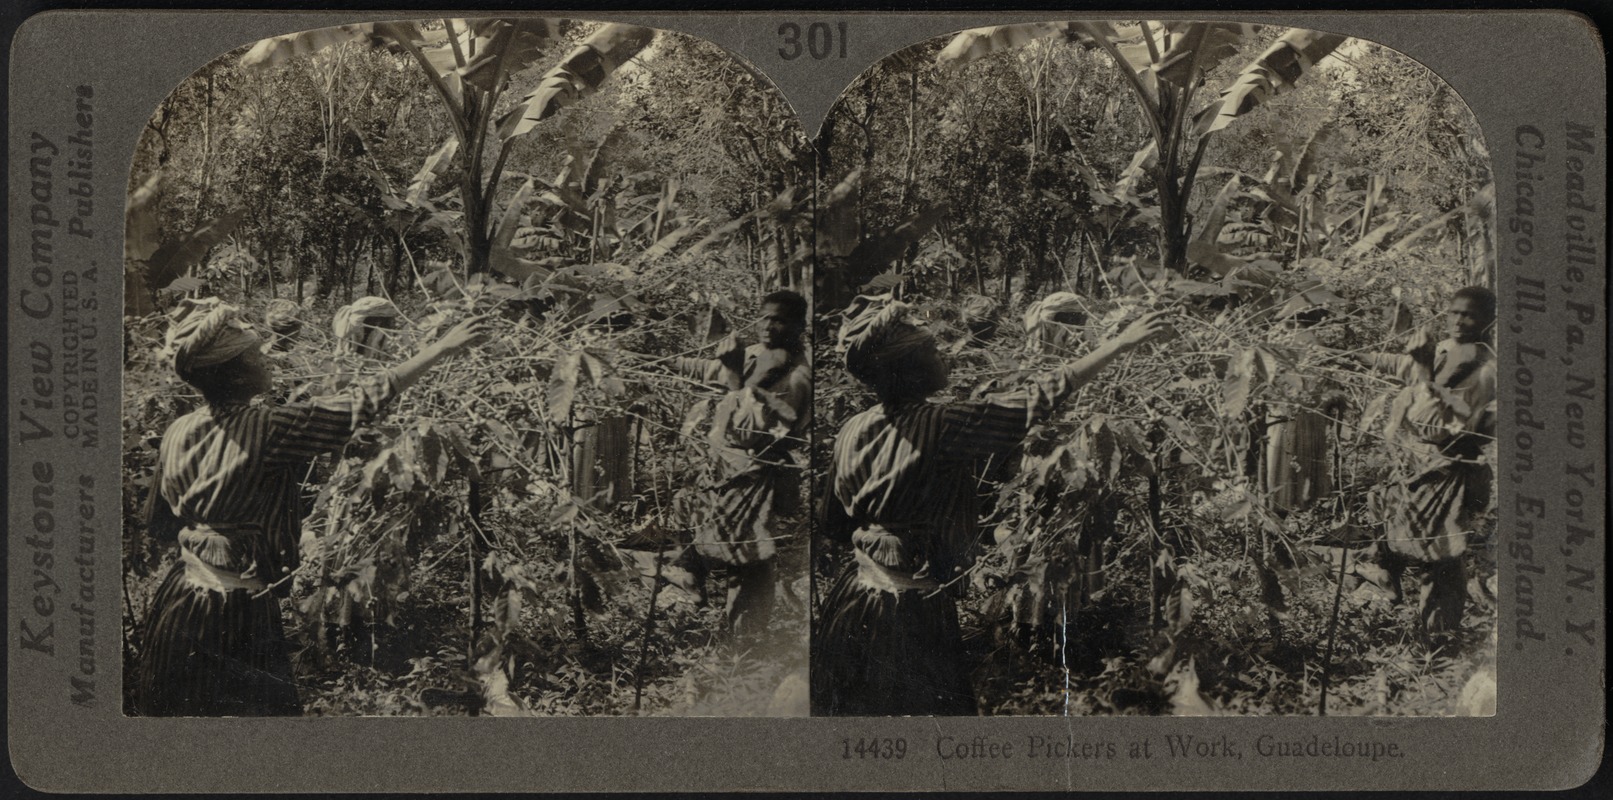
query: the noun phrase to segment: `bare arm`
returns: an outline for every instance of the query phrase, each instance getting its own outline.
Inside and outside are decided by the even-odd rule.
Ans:
[[[1173,330],[1163,310],[1140,317],[1119,334],[1099,345],[1095,350],[1071,364],[1041,375],[1022,388],[989,397],[983,402],[952,404],[943,413],[942,458],[968,460],[1007,452],[1018,446],[1032,425],[1050,416],[1082,386],[1096,376],[1118,357],[1149,341],[1171,334]]]
[[[473,317],[460,323],[442,337],[393,369],[397,388],[400,392],[415,383],[443,359],[456,354],[484,340],[488,336],[489,321],[488,317]]]
[[[1359,364],[1375,371],[1394,376],[1406,382],[1419,377],[1426,379],[1428,375],[1415,375],[1420,366],[1424,372],[1431,372],[1434,359],[1435,345],[1425,331],[1415,331],[1407,341],[1404,353],[1380,352],[1358,352],[1349,354],[1349,358]]]
[[[460,324],[442,338],[402,364],[369,380],[358,381],[339,394],[280,407],[270,410],[270,433],[264,446],[263,457],[267,463],[277,465],[308,460],[322,453],[339,450],[359,427],[378,414],[396,395],[415,382],[439,361],[479,341],[485,334],[487,322],[484,318],[473,318]]]
[[[1065,368],[1065,379],[1070,382],[1069,388],[1072,392],[1099,374],[1118,357],[1149,341],[1166,336],[1172,329],[1165,311],[1155,311],[1138,318],[1119,334],[1105,341],[1092,351]]]

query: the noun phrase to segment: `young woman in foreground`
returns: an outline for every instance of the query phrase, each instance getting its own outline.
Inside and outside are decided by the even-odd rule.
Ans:
[[[957,609],[944,587],[968,567],[978,524],[975,474],[985,458],[1011,453],[1035,424],[1051,415],[1073,393],[1120,355],[1171,330],[1162,312],[1147,314],[1073,364],[1039,375],[1019,390],[989,396],[982,402],[935,404],[926,400],[948,385],[949,372],[933,338],[903,303],[885,298],[859,297],[848,310],[838,341],[849,371],[878,395],[879,404],[847,421],[837,436],[826,490],[824,531],[852,544],[857,568],[844,572],[827,595],[814,631],[811,671],[813,715],[851,716],[976,714],[975,698],[964,663]]]
[[[150,716],[260,716],[301,714],[279,607],[299,563],[300,483],[315,455],[340,449],[354,432],[378,415],[392,399],[440,361],[480,341],[487,333],[484,319],[468,320],[404,363],[331,396],[280,406],[251,403],[272,387],[272,376],[262,353],[262,343],[233,306],[209,299],[185,302],[177,311],[166,341],[178,376],[203,394],[204,405],[171,424],[162,441],[152,489],[157,514],[176,517],[180,556],[154,596],[146,626],[138,678],[138,713]]]

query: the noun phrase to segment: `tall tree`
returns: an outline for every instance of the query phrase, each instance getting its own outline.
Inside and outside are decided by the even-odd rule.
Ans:
[[[1035,23],[976,29],[958,34],[936,58],[942,66],[967,63],[995,53],[1019,50],[1038,40],[1058,34],[1098,46],[1109,55],[1134,95],[1150,133],[1150,143],[1136,154],[1118,186],[1121,194],[1135,194],[1144,174],[1153,178],[1161,221],[1158,242],[1162,267],[1178,274],[1187,268],[1191,221],[1186,208],[1211,136],[1275,95],[1283,93],[1346,39],[1342,36],[1298,29],[1289,32],[1244,68],[1215,98],[1200,106],[1196,102],[1209,74],[1255,36],[1256,26],[1227,23],[1144,23],[1118,27],[1106,22]]]
[[[561,21],[546,19],[442,19],[438,25],[423,27],[410,22],[369,23],[314,30],[267,39],[254,46],[240,61],[244,68],[269,68],[329,47],[361,41],[406,52],[419,66],[434,87],[458,144],[452,155],[460,167],[464,230],[463,256],[467,274],[482,274],[492,266],[494,243],[498,241],[496,201],[513,143],[561,108],[597,91],[618,68],[644,50],[655,37],[651,28],[608,23],[596,29],[540,78],[534,88],[516,101],[511,109],[498,114],[496,108],[516,75],[538,64],[563,34]]]

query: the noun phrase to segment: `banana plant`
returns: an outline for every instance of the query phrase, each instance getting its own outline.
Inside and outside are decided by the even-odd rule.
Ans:
[[[199,288],[200,284],[184,283],[188,271],[233,232],[245,215],[245,210],[234,210],[185,230],[162,232],[158,210],[161,191],[161,172],[156,172],[131,193],[126,212],[125,261],[125,299],[124,312],[126,316],[143,316],[156,310],[153,293],[164,290],[181,291]]]
[[[1253,259],[1299,261],[1304,255],[1317,255],[1344,242],[1354,243],[1366,237],[1363,226],[1371,219],[1384,184],[1378,176],[1368,173],[1333,174],[1319,167],[1319,153],[1331,134],[1326,124],[1302,141],[1283,137],[1272,150],[1271,165],[1262,176],[1207,167],[1205,173],[1230,173],[1230,178],[1214,198],[1186,249],[1188,260],[1222,277]],[[1349,178],[1364,178],[1368,182],[1365,189],[1348,190]]]
[[[862,187],[864,173],[860,168],[853,170],[831,189],[818,198],[815,216],[816,255],[818,262],[814,277],[817,308],[824,310],[843,308],[857,293],[889,290],[900,283],[896,273],[886,271],[939,223],[947,210],[945,205],[929,202],[921,203],[917,210],[889,228],[866,230],[856,220],[857,197]]]
[[[1212,202],[1188,247],[1189,260],[1222,276],[1254,260],[1281,260],[1294,263],[1322,260],[1339,264],[1355,263],[1376,253],[1400,255],[1460,221],[1465,245],[1483,252],[1488,242],[1472,234],[1471,218],[1487,216],[1493,206],[1494,184],[1481,186],[1465,203],[1449,210],[1414,214],[1392,209],[1393,191],[1385,191],[1389,181],[1377,173],[1358,169],[1329,175],[1318,166],[1317,152],[1329,133],[1325,126],[1303,141],[1283,140],[1275,147],[1271,166],[1262,177],[1234,172]]]
[[[1344,36],[1300,29],[1291,30],[1240,71],[1219,93],[1204,103],[1202,91],[1209,75],[1253,40],[1258,26],[1230,23],[1142,22],[1118,26],[1105,22],[1067,22],[1035,23],[975,29],[959,33],[936,57],[940,67],[953,67],[997,53],[1017,50],[1051,36],[1063,35],[1069,41],[1095,45],[1109,55],[1138,102],[1150,133],[1150,142],[1134,156],[1118,183],[1114,194],[1140,205],[1144,179],[1151,177],[1160,218],[1159,245],[1161,264],[1167,272],[1182,273],[1188,265],[1191,222],[1187,208],[1205,151],[1214,134],[1274,97],[1290,89],[1345,40]]]
[[[513,143],[564,107],[598,91],[616,71],[651,45],[655,31],[633,25],[605,24],[596,29],[539,79],[534,89],[519,99],[511,109],[495,116],[495,109],[518,75],[538,65],[565,33],[566,24],[558,19],[443,19],[437,25],[423,26],[410,22],[367,23],[320,29],[270,38],[258,43],[240,59],[242,68],[269,69],[328,48],[354,43],[385,47],[412,58],[430,81],[452,126],[454,143],[437,151],[458,166],[464,226],[463,253],[467,275],[485,273],[496,264],[492,252],[501,232],[495,229],[497,200]]]

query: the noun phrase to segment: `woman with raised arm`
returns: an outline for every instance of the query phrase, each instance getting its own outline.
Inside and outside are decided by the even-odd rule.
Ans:
[[[466,349],[486,336],[486,320],[469,319],[404,363],[329,396],[282,406],[251,403],[271,388],[272,376],[262,352],[262,341],[243,321],[237,307],[208,299],[188,300],[176,310],[166,341],[178,376],[201,393],[205,404],[171,424],[162,440],[152,489],[154,514],[178,527],[179,558],[153,597],[145,630],[137,686],[137,712],[149,716],[267,716],[301,714],[280,608],[299,562],[300,484],[311,458],[341,448],[356,430],[379,414],[389,401],[444,358]]]
[[[877,394],[879,404],[847,421],[837,435],[823,501],[824,532],[852,545],[856,568],[843,573],[826,597],[815,625],[811,671],[813,714],[843,716],[920,715],[975,715],[975,698],[963,660],[957,609],[945,590],[968,567],[978,535],[977,474],[984,460],[1013,452],[1036,422],[1043,420],[1116,357],[1171,330],[1163,312],[1150,313],[1072,364],[1035,377],[1027,386],[977,402],[938,404],[926,400],[947,386],[949,373],[933,339],[905,304],[887,298],[859,297],[847,311],[838,341],[849,371]]]

